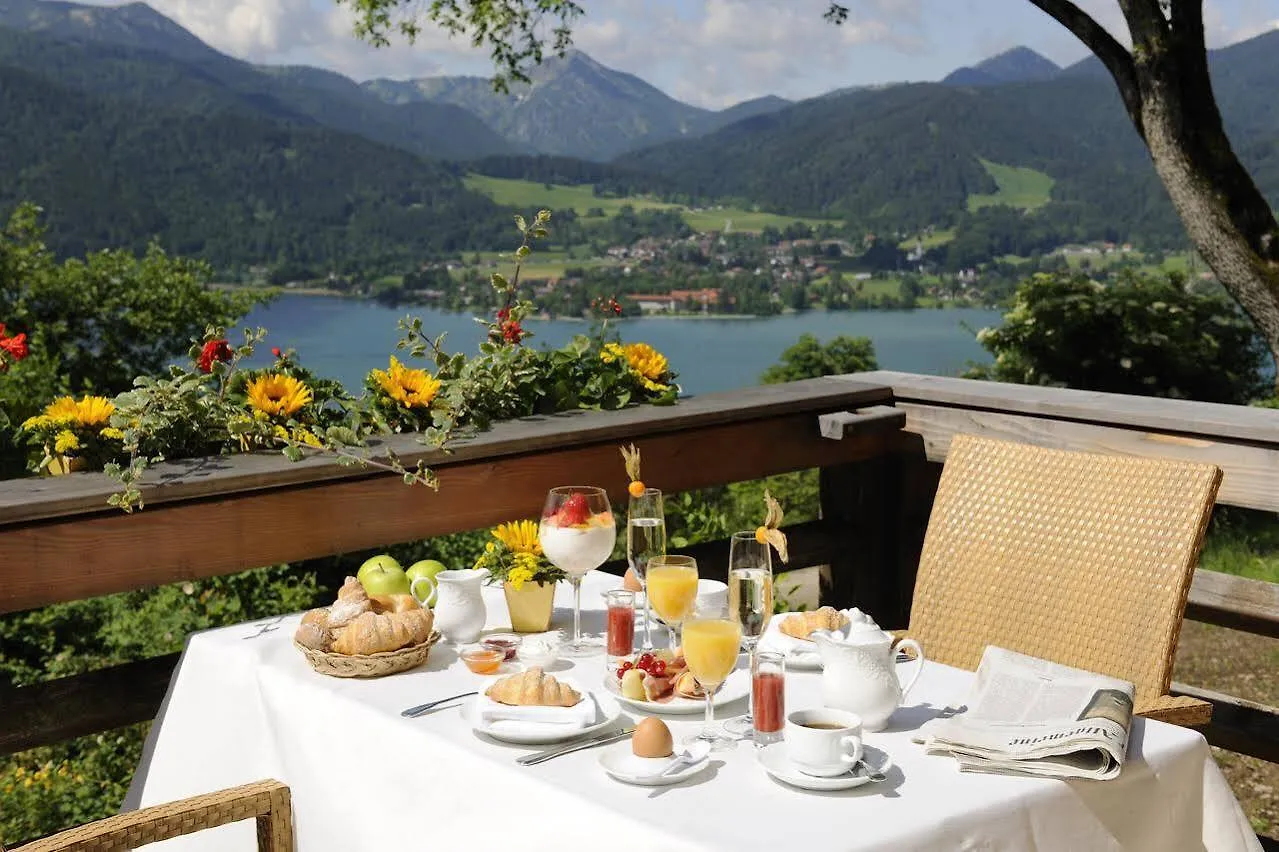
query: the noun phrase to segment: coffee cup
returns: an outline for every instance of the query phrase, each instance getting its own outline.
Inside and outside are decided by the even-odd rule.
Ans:
[[[862,721],[858,715],[850,712],[824,708],[791,712],[786,719],[784,737],[787,756],[797,769],[805,774],[822,777],[836,776],[848,772],[861,758],[863,753],[862,736]]]

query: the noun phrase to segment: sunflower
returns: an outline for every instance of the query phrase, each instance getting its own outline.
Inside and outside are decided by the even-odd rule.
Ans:
[[[442,383],[424,370],[406,367],[393,356],[389,359],[389,369],[385,371],[375,369],[371,371],[371,376],[388,396],[408,409],[428,407],[437,394]]]
[[[78,415],[78,404],[72,396],[64,396],[55,399],[44,408],[43,416],[56,420],[69,420],[76,419]]]
[[[107,424],[115,409],[114,405],[107,397],[97,396],[86,396],[75,404],[75,419],[79,424],[89,427],[97,427]]]
[[[253,379],[248,385],[246,391],[250,404],[255,411],[268,416],[279,415],[291,416],[313,400],[312,392],[304,383],[293,377],[280,374],[269,373]]]
[[[512,552],[518,554],[532,554],[538,556],[543,554],[538,535],[538,525],[529,519],[501,524],[492,531],[492,535]]]
[[[669,371],[669,364],[667,358],[646,343],[630,343],[622,347],[629,368],[639,376],[644,386],[650,391],[665,391],[668,386],[664,383]]]

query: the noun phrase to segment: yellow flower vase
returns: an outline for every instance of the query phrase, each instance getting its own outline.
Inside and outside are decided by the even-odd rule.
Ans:
[[[46,469],[50,475],[56,476],[63,475],[84,470],[87,466],[87,460],[81,457],[71,457],[59,454],[51,457]]]
[[[526,582],[517,590],[508,581],[503,586],[512,628],[517,633],[539,633],[548,631],[552,615],[555,584]]]

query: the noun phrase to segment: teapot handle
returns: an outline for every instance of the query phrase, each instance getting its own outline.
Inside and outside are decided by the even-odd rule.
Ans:
[[[914,650],[916,658],[915,663],[915,669],[913,674],[902,688],[902,697],[904,699],[916,682],[922,672],[923,665],[925,662],[925,657],[921,647],[916,640],[908,638],[904,638],[896,643],[896,649],[909,648]]]

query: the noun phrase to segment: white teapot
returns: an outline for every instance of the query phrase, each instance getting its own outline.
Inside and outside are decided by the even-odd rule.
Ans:
[[[822,686],[824,706],[850,711],[860,715],[865,731],[878,731],[886,727],[889,718],[918,679],[925,661],[922,649],[914,639],[903,639],[897,646],[913,649],[916,655],[914,671],[904,686],[897,676],[892,638],[856,609],[849,613],[850,623],[844,631],[815,631],[812,637],[816,644],[823,663]]]

